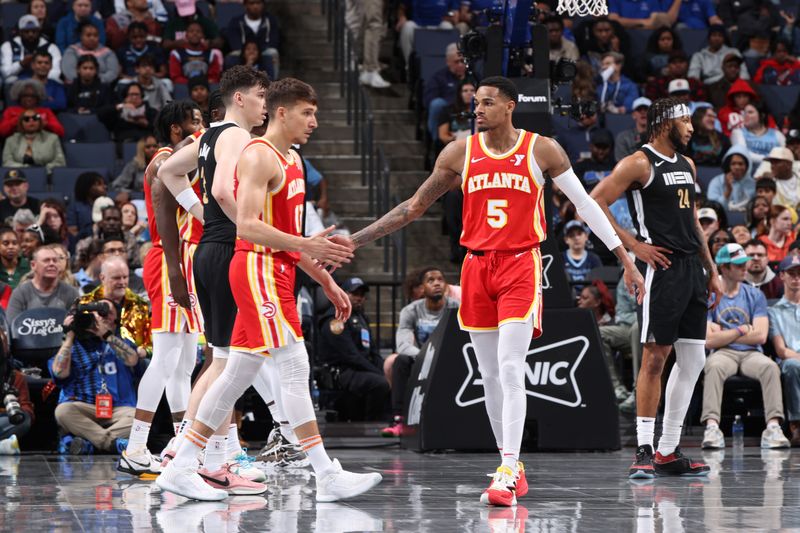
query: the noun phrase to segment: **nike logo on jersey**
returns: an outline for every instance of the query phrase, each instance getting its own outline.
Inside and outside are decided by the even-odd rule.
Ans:
[[[664,162],[665,161],[658,161],[657,163],[656,161],[654,165],[657,167],[661,166]]]
[[[211,477],[198,472],[198,473],[202,479],[209,481],[224,487],[229,487],[230,483],[229,479],[226,477],[221,480],[216,478]]]
[[[473,158],[471,159],[471,163],[473,163],[473,164],[481,161],[485,159],[486,159],[486,157],[483,157],[479,158]]]

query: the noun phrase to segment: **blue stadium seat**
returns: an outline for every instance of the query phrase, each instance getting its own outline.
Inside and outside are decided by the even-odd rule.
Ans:
[[[774,116],[780,127],[783,119],[789,112],[795,104],[800,96],[800,86],[786,86],[766,85],[762,84],[755,87],[770,113]]]
[[[572,93],[572,84],[558,84],[555,92],[552,93],[552,100],[555,102],[558,98],[562,98],[562,103],[567,104],[571,103]]]
[[[2,23],[3,34],[6,40],[10,39],[12,30],[17,26],[20,17],[21,17],[27,13],[27,3],[17,2],[13,2],[9,3],[0,3],[0,20]]]
[[[232,19],[240,15],[244,14],[243,4],[230,2],[216,2],[216,23],[219,29],[223,31],[225,30]]]
[[[567,153],[570,159],[573,164],[579,160],[582,153],[585,154],[590,152],[587,133],[585,129],[580,128],[579,124],[567,116],[554,115],[551,117],[554,135]]]
[[[444,56],[425,56],[420,58],[420,77],[423,83],[427,83],[433,76],[438,71],[446,67]]]
[[[57,192],[30,191],[29,190],[28,196],[35,198],[41,201],[49,199],[55,199],[63,202],[64,200],[63,196]]]
[[[683,49],[689,57],[706,46],[707,46],[707,42],[708,30],[704,29],[685,29],[678,31],[678,33],[683,44]]]
[[[723,172],[720,167],[706,166],[697,166],[697,179],[700,186],[704,194],[707,192],[709,183],[716,176]]]
[[[27,167],[16,170],[21,170],[25,175],[29,185],[29,192],[46,192],[48,188],[47,171],[45,167]],[[6,167],[0,167],[0,180],[10,168]]]
[[[614,138],[621,132],[632,128],[635,126],[634,121],[630,114],[617,114],[605,113],[605,127],[613,134]]]
[[[53,196],[65,199],[66,204],[73,197],[74,193],[75,184],[77,180],[78,176],[86,172],[96,172],[104,176],[106,175],[107,171],[105,168],[83,168],[61,167],[57,167],[53,169],[52,180],[52,188],[54,192]]]
[[[444,56],[446,47],[451,43],[457,43],[459,40],[459,35],[457,30],[446,30],[438,29],[416,28],[414,35],[414,51],[418,57],[432,56]]]
[[[136,156],[137,148],[138,143],[134,142],[122,142],[122,164],[125,165],[130,161]]]
[[[175,100],[181,100],[188,99],[189,97],[188,85],[184,83],[174,83],[173,94]]]
[[[728,225],[731,227],[742,224],[746,224],[746,217],[744,211],[727,211]]]
[[[93,142],[100,142],[109,141],[111,137],[107,129],[98,119],[96,115],[92,114],[65,113],[58,114],[59,120],[65,128],[65,134],[64,138],[66,141]]]
[[[106,169],[102,174],[106,176],[115,169],[116,161],[116,145],[112,142],[104,142],[100,143],[64,143],[64,150],[67,166],[78,168],[86,168],[103,167]]]

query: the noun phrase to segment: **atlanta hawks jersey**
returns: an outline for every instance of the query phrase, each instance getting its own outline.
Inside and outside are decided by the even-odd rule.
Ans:
[[[536,246],[546,238],[544,195],[544,177],[533,156],[533,148],[538,134],[519,130],[519,136],[515,145],[505,153],[496,155],[485,146],[484,133],[476,133],[467,139],[464,168],[462,174],[462,188],[464,196],[462,213],[463,229],[461,236],[461,245],[470,250],[515,250],[530,249]]]
[[[294,156],[288,161],[279,150],[267,140],[259,138],[251,141],[245,148],[258,144],[262,144],[269,148],[277,157],[282,173],[281,181],[277,187],[267,193],[260,219],[279,230],[297,236],[301,236],[304,210],[305,184],[302,162],[298,156]],[[235,251],[252,251],[260,253],[277,253],[281,250],[272,250],[262,245],[258,245],[242,239],[237,238]],[[296,263],[300,258],[300,252],[283,252]],[[234,195],[238,195],[238,168],[234,175]]]
[[[161,241],[157,226],[155,214],[152,199],[152,188],[148,180],[144,179],[144,190],[145,204],[148,220],[148,224],[151,240],[154,246],[159,247],[161,246]],[[159,157],[163,154],[167,154],[167,157],[173,153],[173,149],[170,147],[161,147],[154,155],[151,161]]]

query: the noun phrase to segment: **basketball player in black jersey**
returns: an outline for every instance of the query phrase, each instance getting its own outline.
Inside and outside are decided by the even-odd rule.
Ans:
[[[636,389],[638,446],[635,460],[629,471],[630,478],[651,478],[657,475],[708,475],[709,467],[683,456],[678,446],[683,422],[697,380],[705,364],[706,315],[709,305],[713,308],[721,297],[721,284],[695,212],[695,164],[682,154],[693,133],[689,108],[676,98],[666,98],[653,103],[648,112],[647,144],[618,163],[611,175],[603,179],[591,194],[611,220],[625,247],[637,256],[637,265],[645,278],[646,294],[638,312],[643,354]],[[661,394],[661,374],[674,345],[676,360],[667,382],[662,435],[655,455],[653,449],[654,425]],[[638,232],[636,238],[617,224],[607,208],[623,193],[627,194],[630,211]]]

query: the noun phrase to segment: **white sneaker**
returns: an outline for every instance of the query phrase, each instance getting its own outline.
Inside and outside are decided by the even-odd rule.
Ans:
[[[165,457],[165,453],[168,452],[172,452],[174,456],[175,449],[174,444],[175,446],[175,441],[177,437],[172,437],[168,443],[164,448],[159,455],[159,456],[162,462],[163,461]]]
[[[199,475],[196,471],[191,468],[182,468],[176,467],[173,460],[163,470],[155,482],[161,489],[191,499],[203,501],[219,501],[224,499],[229,495],[226,491],[214,488],[207,484]]]
[[[17,437],[16,435],[12,435],[7,438],[0,441],[0,455],[20,455],[20,449]]]
[[[382,77],[378,71],[364,71],[359,75],[359,80],[362,85],[366,85],[378,89],[383,89],[391,87],[391,83],[382,78]]]
[[[331,502],[351,498],[366,492],[378,484],[382,481],[382,476],[378,473],[374,473],[358,474],[343,470],[337,458],[333,462],[333,467],[320,477],[317,477],[316,486],[316,501],[321,502]]]
[[[783,433],[780,426],[775,426],[771,427],[767,427],[762,433],[761,440],[761,448],[769,449],[784,448],[788,448],[791,446],[790,442]]]
[[[133,453],[129,454],[127,450],[123,450],[116,467],[117,470],[134,476],[149,475],[159,475],[162,469],[161,464],[158,458],[152,455],[146,447],[138,449]]]
[[[716,449],[725,448],[725,444],[724,435],[718,426],[711,426],[707,425],[704,432],[703,440],[701,446],[704,449]]]

